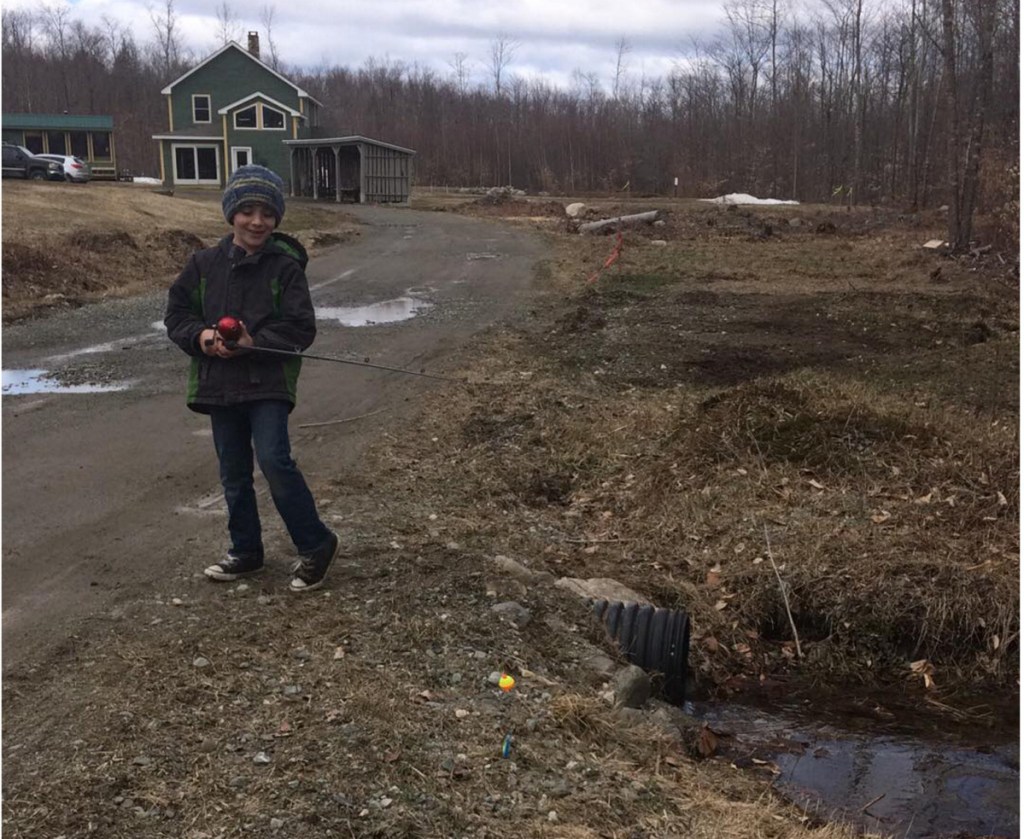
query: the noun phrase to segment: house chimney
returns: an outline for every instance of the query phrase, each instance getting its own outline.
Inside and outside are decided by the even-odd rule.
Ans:
[[[260,55],[259,36],[257,31],[250,31],[248,34],[248,50],[252,56],[258,59]]]

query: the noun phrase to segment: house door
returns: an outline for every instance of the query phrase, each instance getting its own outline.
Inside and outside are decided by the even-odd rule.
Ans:
[[[231,171],[233,172],[242,166],[249,165],[252,161],[252,147],[245,147],[231,146]]]

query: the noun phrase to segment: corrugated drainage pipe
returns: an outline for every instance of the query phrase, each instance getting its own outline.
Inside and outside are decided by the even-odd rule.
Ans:
[[[609,635],[613,639],[630,662],[646,670],[657,671],[665,675],[664,693],[674,702],[684,702],[690,640],[689,618],[685,611],[660,608],[649,604],[627,603],[619,601],[597,600],[593,604],[594,613],[603,623]]]

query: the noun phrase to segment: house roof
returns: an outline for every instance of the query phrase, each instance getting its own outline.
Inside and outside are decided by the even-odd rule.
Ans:
[[[344,146],[362,143],[383,147],[411,155],[415,155],[417,151],[389,143],[377,140],[360,135],[349,135],[344,137],[288,140],[281,141],[287,146],[302,147],[331,146]]]
[[[246,49],[236,42],[231,41],[161,90],[161,94],[170,94],[175,86],[208,64],[227,51],[233,49],[237,50],[265,70],[296,90],[298,96],[307,98],[318,105],[322,104],[307,92],[279,73],[271,67],[254,56]]]
[[[224,115],[237,108],[238,108],[252,100],[260,99],[286,112],[290,115],[296,117],[306,118],[304,114],[260,92],[256,92],[218,109],[217,114]]]
[[[19,114],[10,113],[0,116],[0,122],[5,129],[38,129],[45,130],[49,129],[78,130],[103,130],[112,131],[114,127],[113,117],[104,115],[39,114]]]
[[[208,133],[209,129],[205,127],[201,126],[172,132],[166,132],[155,135],[152,135],[152,139],[161,140],[211,141],[223,142],[225,138],[221,135],[212,135]]]

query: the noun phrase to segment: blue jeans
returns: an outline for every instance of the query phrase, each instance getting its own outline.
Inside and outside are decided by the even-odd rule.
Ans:
[[[299,554],[309,554],[324,543],[331,534],[319,517],[313,497],[298,466],[291,456],[288,429],[289,404],[281,400],[262,400],[211,410],[213,438],[220,465],[220,475],[228,511],[228,528],[233,552],[246,556],[263,555],[260,521],[253,479],[253,453],[268,483],[273,501]]]

